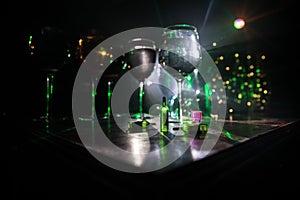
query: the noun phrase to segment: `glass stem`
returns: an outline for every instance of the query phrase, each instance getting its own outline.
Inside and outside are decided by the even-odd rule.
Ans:
[[[50,73],[51,74],[47,74],[47,83],[46,100],[46,112],[45,116],[48,120],[52,120],[52,104],[53,88],[53,83],[54,75]]]
[[[91,87],[92,95],[91,93],[92,97],[91,105],[92,103],[91,107],[92,105],[91,110],[91,119],[94,120],[95,114],[95,98],[96,94],[95,85],[95,78],[92,78]]]
[[[143,115],[143,92],[144,94],[143,89],[144,84],[142,80],[140,83],[139,101],[139,105],[140,119],[144,120],[143,119],[144,116]]]
[[[182,79],[178,79],[177,83],[178,85],[178,119],[181,125],[183,123],[182,112]]]
[[[111,90],[111,81],[108,81],[108,102],[107,113],[107,117],[110,118],[111,108],[111,93],[112,95]]]

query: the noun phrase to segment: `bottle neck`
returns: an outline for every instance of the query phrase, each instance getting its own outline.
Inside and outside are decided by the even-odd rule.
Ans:
[[[162,102],[162,106],[166,106],[166,98],[163,98]]]

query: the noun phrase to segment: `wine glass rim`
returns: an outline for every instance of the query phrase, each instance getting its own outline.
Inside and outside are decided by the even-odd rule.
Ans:
[[[166,25],[165,29],[170,30],[175,30],[179,28],[182,29],[191,30],[196,31],[197,29],[194,25],[188,24],[175,24],[167,26]]]
[[[127,42],[130,44],[131,43],[138,42],[142,41],[147,42],[149,43],[142,43],[139,45],[133,45],[135,46],[130,49],[155,49],[157,48],[156,45],[155,41],[151,40],[151,39],[140,37],[136,37],[131,39]]]

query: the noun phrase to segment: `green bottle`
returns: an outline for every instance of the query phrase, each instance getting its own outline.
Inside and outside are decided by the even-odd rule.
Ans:
[[[162,105],[160,111],[160,128],[161,132],[168,132],[169,128],[169,109],[166,102],[166,97],[163,97],[162,100]]]

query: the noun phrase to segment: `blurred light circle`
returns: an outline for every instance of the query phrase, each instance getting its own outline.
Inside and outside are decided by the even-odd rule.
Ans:
[[[242,29],[245,25],[246,24],[244,20],[240,18],[238,18],[234,20],[234,27],[237,29]]]

